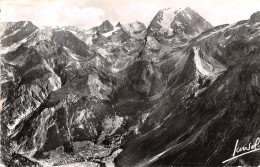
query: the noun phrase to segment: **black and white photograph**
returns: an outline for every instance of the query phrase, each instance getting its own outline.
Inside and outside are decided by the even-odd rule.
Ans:
[[[0,167],[180,167],[208,167],[231,166],[260,167],[260,0],[0,0],[0,94]]]

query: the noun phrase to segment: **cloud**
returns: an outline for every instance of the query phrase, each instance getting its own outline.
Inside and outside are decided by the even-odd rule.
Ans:
[[[159,10],[163,9],[163,5],[159,3],[155,4],[156,3],[149,3],[140,1],[136,1],[136,2],[129,3],[129,4],[125,6],[123,10],[121,9],[117,9],[116,11],[119,16],[122,23],[127,23],[137,21],[135,20],[141,21],[147,25],[148,25],[153,18]]]
[[[110,20],[114,25],[118,22],[127,23],[132,22],[137,20],[143,22],[144,22],[147,26],[158,11],[170,7],[176,9],[183,7],[190,7],[215,26],[218,25],[228,23],[234,23],[240,20],[248,19],[252,13],[260,10],[260,0],[184,0],[46,0],[0,0],[1,4],[2,13],[1,15],[2,21],[10,21],[31,20],[37,25],[49,25],[53,26],[56,25],[61,26],[68,25],[72,25],[84,28],[90,28],[99,25],[105,20]]]
[[[137,1],[131,1],[124,7],[117,11],[118,15],[120,15],[123,20],[129,15],[129,20],[141,20],[147,24],[154,16],[159,10],[171,7],[171,8],[176,9],[180,8],[189,7],[200,14],[203,17],[211,23],[216,26],[221,24],[230,23],[234,23],[240,20],[247,19],[249,18],[251,14],[255,12],[260,10],[260,0],[201,0],[159,0],[161,1],[155,0],[141,0]]]
[[[71,25],[78,26],[84,28],[89,28],[97,25],[102,23],[102,18],[105,14],[105,12],[102,8],[88,6],[84,7],[81,7],[80,3],[73,3],[73,1],[49,1],[47,4],[46,1],[32,1],[26,0],[28,1],[13,1],[13,3],[4,1],[1,5],[2,9],[2,15],[1,13],[2,21],[11,21],[30,20],[35,24],[39,26],[45,25],[48,26],[53,26],[57,25],[60,26]]]

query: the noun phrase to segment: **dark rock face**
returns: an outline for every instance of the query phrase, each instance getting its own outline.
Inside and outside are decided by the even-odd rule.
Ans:
[[[80,40],[74,36],[71,32],[67,31],[54,31],[53,36],[53,41],[57,43],[62,46],[63,46],[69,49],[75,53],[76,54],[83,57],[90,57],[91,55],[91,54],[88,49],[88,48],[85,43]]]
[[[94,28],[99,32],[102,33],[105,33],[113,30],[114,28],[112,24],[107,20],[103,22],[100,26]]]
[[[260,17],[260,11],[257,12],[251,15],[250,20],[255,21],[257,21],[255,22],[259,21]]]
[[[122,27],[120,22],[119,21],[116,25],[116,27]]]
[[[31,35],[37,28],[36,26],[31,23],[33,22],[27,21],[22,21],[15,23],[16,22],[6,23],[1,23],[1,27],[7,27],[3,33],[1,37],[1,43],[3,47],[7,47],[10,46]]]
[[[224,160],[232,157],[236,140],[239,139],[239,146],[245,145],[256,140],[259,136],[260,88],[260,61],[259,57],[260,49],[260,26],[257,13],[253,14],[249,20],[241,21],[235,24],[213,27],[205,20],[190,8],[176,11],[166,10],[159,11],[147,29],[142,23],[138,22],[122,25],[114,26],[108,21],[103,22],[100,26],[85,31],[75,27],[51,28],[39,28],[28,22],[5,23],[4,33],[1,37],[1,98],[3,102],[3,109],[1,113],[1,159],[8,166],[40,166],[45,163],[52,165],[59,165],[87,161],[88,165],[107,166],[112,163],[118,166],[231,166],[243,165],[254,166],[259,165],[259,153],[255,152],[235,159],[223,164]]]

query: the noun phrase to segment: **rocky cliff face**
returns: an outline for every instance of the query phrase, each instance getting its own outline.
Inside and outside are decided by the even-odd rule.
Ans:
[[[247,156],[243,156],[223,164],[221,162],[232,156],[234,143],[237,139],[246,144],[258,137],[259,130],[258,119],[260,100],[259,71],[260,35],[259,12],[252,15],[250,19],[233,24],[214,27],[190,8],[176,11],[169,9],[159,11],[147,28],[140,22],[131,23],[126,25],[119,24],[115,27],[107,20],[100,25],[89,30],[84,30],[74,27],[53,28],[49,27],[38,28],[30,22],[2,23],[1,44],[1,99],[3,103],[3,109],[1,113],[1,150],[2,160],[6,165],[15,166],[41,166],[85,163],[89,165],[110,166],[177,166],[204,165],[209,166],[232,165],[259,165],[258,152],[253,153]]]
[[[257,115],[259,111],[259,103],[257,102],[259,98],[259,58],[259,42],[255,42],[259,39],[259,24],[251,20],[241,22],[231,25],[225,25],[211,29],[201,34],[190,42],[185,51],[187,54],[187,59],[179,73],[173,73],[169,88],[165,91],[156,104],[157,108],[153,108],[145,122],[140,129],[141,135],[133,140],[127,142],[122,153],[117,158],[118,166],[122,166],[124,162],[136,166],[156,166],[163,165],[168,166],[175,165],[177,166],[182,165],[186,166],[193,165],[222,165],[223,161],[232,155],[235,144],[234,140],[239,139],[244,143],[248,143],[255,140],[258,134]],[[257,153],[230,161],[224,165],[258,165],[260,161],[256,158],[260,155]],[[202,154],[196,154],[199,149]]]

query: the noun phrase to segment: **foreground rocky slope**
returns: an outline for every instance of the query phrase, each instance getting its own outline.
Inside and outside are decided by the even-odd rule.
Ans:
[[[250,19],[233,24],[214,27],[190,8],[174,11],[168,9],[159,11],[146,30],[144,23],[136,22],[125,25],[118,23],[115,27],[108,21],[104,21],[101,25],[88,30],[83,30],[76,27],[66,27],[58,28],[46,27],[38,28],[30,22],[2,23],[1,48],[1,98],[4,102],[1,117],[1,150],[2,160],[6,165],[17,166],[36,166],[61,165],[69,163],[83,163],[85,160],[88,165],[111,166],[177,166],[204,165],[208,166],[233,165],[260,165],[258,152],[232,160],[225,164],[221,162],[232,156],[235,143],[238,138],[244,144],[251,142],[259,136],[258,118],[260,94],[259,78],[260,28],[260,16],[259,12],[252,15]]]
[[[121,166],[126,163],[135,166],[158,166],[162,165],[169,166],[173,165],[180,166],[198,165],[223,166],[222,162],[232,156],[237,138],[244,144],[254,141],[259,135],[258,115],[259,111],[259,40],[259,21],[255,22],[258,18],[253,17],[249,20],[232,25],[227,25],[211,29],[195,38],[190,44],[188,48],[188,60],[177,78],[172,81],[172,85],[164,92],[156,106],[160,105],[151,112],[145,123],[141,128],[141,135],[126,143],[121,154],[117,158],[117,163]],[[245,165],[254,166],[259,165],[259,153],[255,153],[230,161],[223,165]]]

